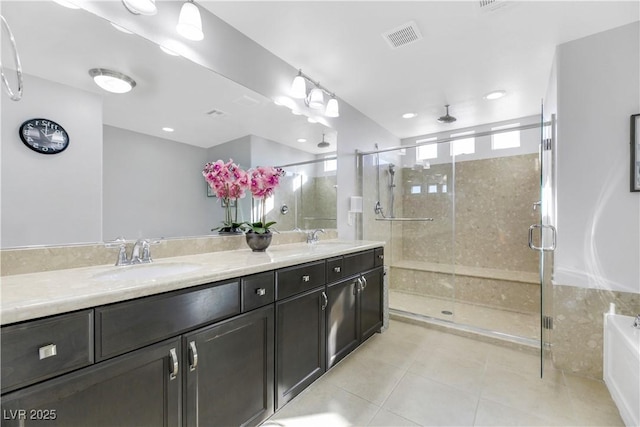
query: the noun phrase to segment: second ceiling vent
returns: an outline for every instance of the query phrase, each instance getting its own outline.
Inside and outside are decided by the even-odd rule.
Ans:
[[[416,42],[423,38],[419,29],[414,21],[411,21],[407,23],[381,34],[393,50]]]

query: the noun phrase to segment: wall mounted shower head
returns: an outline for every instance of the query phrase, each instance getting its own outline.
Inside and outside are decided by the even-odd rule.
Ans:
[[[388,166],[388,170],[391,175],[394,175],[395,173],[395,165],[392,163],[391,162]]]
[[[457,119],[449,114],[449,104],[447,104],[445,105],[446,111],[446,115],[440,117],[436,120],[440,123],[451,123],[456,121]]]

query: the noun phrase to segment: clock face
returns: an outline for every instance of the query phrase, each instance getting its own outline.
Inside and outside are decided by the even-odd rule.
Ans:
[[[37,118],[25,121],[20,127],[19,131],[21,140],[31,149],[42,154],[56,154],[62,152],[68,147],[69,141],[69,136],[62,126],[50,120],[46,119]]]

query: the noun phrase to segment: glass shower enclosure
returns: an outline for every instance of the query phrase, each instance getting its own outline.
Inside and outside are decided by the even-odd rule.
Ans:
[[[541,285],[538,253],[529,248],[527,234],[530,225],[540,222],[541,126],[539,117],[533,117],[523,123],[509,123],[468,132],[405,140],[402,147],[359,153],[359,169],[363,195],[362,238],[386,241],[385,255],[389,286],[389,304],[392,315],[414,317],[538,348],[541,337]]]

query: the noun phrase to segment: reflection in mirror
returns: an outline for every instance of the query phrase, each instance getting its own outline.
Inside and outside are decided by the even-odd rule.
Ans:
[[[2,126],[16,130],[25,119],[43,116],[59,123],[70,133],[70,148],[55,156],[25,156],[16,132],[3,147],[3,157],[15,166],[3,172],[3,182],[12,182],[11,192],[3,190],[3,216],[2,247],[33,245],[84,243],[123,236],[127,239],[188,236],[208,234],[223,220],[223,210],[218,200],[208,196],[201,172],[205,162],[232,158],[244,168],[260,165],[290,164],[316,160],[336,151],[337,133],[321,124],[308,122],[306,116],[294,116],[287,108],[275,105],[271,100],[180,56],[167,55],[155,44],[139,36],[119,31],[107,21],[81,9],[71,10],[48,1],[3,2],[2,12],[11,25],[18,43],[26,80],[25,95],[19,106],[3,104]],[[125,94],[110,94],[98,88],[88,74],[92,68],[106,68],[126,74],[137,82],[132,91]],[[61,168],[73,178],[43,194],[27,182],[21,183],[17,175],[21,170],[46,170],[54,176]],[[28,236],[20,229],[30,213],[40,209],[55,215],[59,210],[60,219],[51,217],[58,227],[36,223]],[[251,200],[247,198],[240,205],[242,218],[250,220]],[[304,218],[296,218],[291,227],[284,221],[277,227],[280,231],[304,226]],[[331,147],[321,149],[316,146],[324,134]],[[335,212],[323,213],[322,217],[335,218]]]
[[[267,221],[277,221],[277,230],[292,230],[296,229],[311,230],[319,228],[328,229],[333,229],[337,228],[336,214],[337,210],[337,183],[336,179],[337,165],[337,160],[335,156],[327,156],[323,158],[309,162],[280,166],[286,171],[286,175],[282,178],[280,188],[267,206],[268,212]]]

